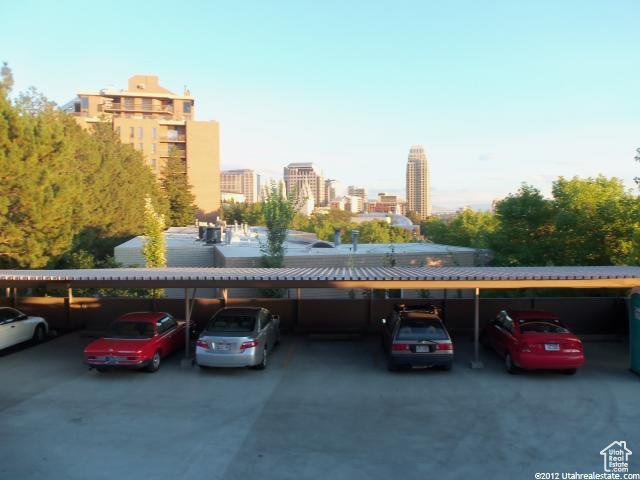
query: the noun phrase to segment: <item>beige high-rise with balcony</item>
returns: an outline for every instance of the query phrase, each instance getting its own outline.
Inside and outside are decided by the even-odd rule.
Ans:
[[[421,220],[431,215],[431,205],[429,181],[429,172],[427,158],[424,149],[421,145],[413,145],[410,149],[406,171],[406,185],[407,211],[416,212]]]
[[[88,127],[97,122],[109,122],[123,143],[127,143],[143,153],[148,164],[155,174],[159,175],[171,152],[175,151],[185,162],[188,182],[192,185],[199,218],[211,219],[218,214],[220,206],[219,126],[217,121],[195,121],[194,99],[187,89],[182,95],[177,95],[159,85],[157,76],[147,75],[136,75],[129,78],[127,90],[104,89],[99,91],[80,91],[76,98],[61,108],[75,116],[80,125]]]

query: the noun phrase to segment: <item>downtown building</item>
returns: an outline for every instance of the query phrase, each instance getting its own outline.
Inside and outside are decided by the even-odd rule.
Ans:
[[[313,197],[312,199],[315,206],[323,206],[326,204],[325,189],[325,184],[322,172],[315,164],[306,162],[304,163],[291,163],[284,168],[283,177],[287,196],[295,195],[300,196],[304,191],[307,198],[309,194]],[[306,202],[310,199],[302,197]]]
[[[246,203],[254,203],[258,201],[258,176],[254,170],[246,169],[240,169],[238,170],[229,170],[220,172],[220,189],[224,198],[226,194],[242,194]]]
[[[428,162],[424,148],[420,145],[413,145],[409,152],[406,170],[406,190],[407,212],[415,212],[422,221],[431,215],[431,205]]]
[[[130,144],[144,155],[146,162],[156,176],[160,175],[168,157],[175,153],[185,162],[188,181],[192,186],[199,218],[212,219],[218,215],[220,206],[219,133],[219,124],[215,121],[195,121],[194,99],[187,89],[180,96],[159,85],[157,76],[147,75],[136,75],[129,78],[127,90],[104,89],[97,91],[80,91],[75,99],[62,106],[63,110],[74,116],[77,122],[86,129],[97,123],[109,123],[122,143]]]

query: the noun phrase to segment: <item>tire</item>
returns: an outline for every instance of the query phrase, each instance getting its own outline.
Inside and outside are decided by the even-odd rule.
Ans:
[[[263,358],[261,362],[253,367],[256,370],[262,370],[266,369],[267,365],[267,360],[268,356],[267,353],[267,349],[265,348],[263,352]]]
[[[445,371],[451,371],[453,367],[453,363],[446,363],[448,364],[441,365],[441,367],[440,368]]]
[[[160,367],[161,361],[161,357],[160,352],[158,349],[154,354],[149,365],[147,367],[147,371],[152,372],[156,372]]]
[[[42,324],[38,324],[34,331],[34,333],[32,339],[34,343],[40,343],[44,341],[46,336],[45,328]]]
[[[387,370],[391,372],[395,372],[399,369],[398,365],[389,358],[386,362],[387,366]]]
[[[576,374],[577,370],[578,369],[567,369],[562,371],[562,373],[566,375],[572,375]]]
[[[512,357],[511,357],[510,353],[507,352],[505,356],[505,367],[508,373],[511,374],[516,374],[517,372],[517,368],[513,363]]]

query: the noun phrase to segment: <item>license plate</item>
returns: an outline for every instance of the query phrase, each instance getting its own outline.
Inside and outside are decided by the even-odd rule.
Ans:
[[[426,353],[430,352],[430,346],[426,345],[417,345],[416,348],[416,353]]]
[[[556,343],[549,343],[545,344],[545,350],[548,351],[559,351],[560,349],[560,345]]]
[[[231,345],[229,344],[217,343],[214,348],[217,350],[226,351],[230,350]]]
[[[105,363],[111,364],[115,363],[116,359],[116,357],[106,356],[105,359]]]

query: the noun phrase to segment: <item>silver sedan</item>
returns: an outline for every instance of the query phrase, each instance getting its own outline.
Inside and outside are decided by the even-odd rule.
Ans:
[[[266,308],[252,307],[230,307],[219,310],[210,320],[196,343],[196,363],[201,367],[252,367],[256,369],[266,369],[269,354],[280,339],[280,320],[278,316],[272,315]]]

